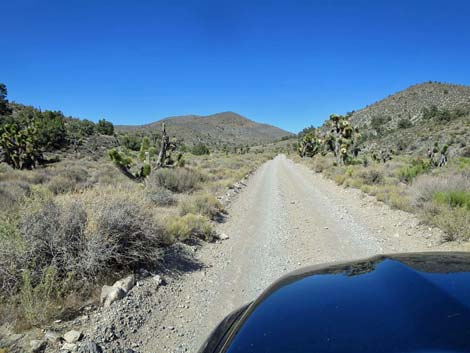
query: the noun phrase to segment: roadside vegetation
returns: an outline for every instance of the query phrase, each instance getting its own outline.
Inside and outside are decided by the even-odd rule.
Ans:
[[[213,226],[225,209],[219,199],[230,187],[274,155],[268,148],[258,147],[253,153],[243,145],[235,154],[233,150],[211,151],[203,144],[188,148],[169,137],[163,128],[162,134],[144,136],[116,135],[112,124],[103,119],[97,123],[65,117],[61,112],[42,112],[33,108],[7,102],[6,87],[1,85],[0,115],[0,323],[12,323],[19,329],[39,326],[58,318],[69,317],[86,302],[96,300],[97,292],[102,285],[143,267],[152,270],[165,267],[165,253],[176,243],[190,240],[211,241],[215,238]]]
[[[311,127],[304,130],[300,135],[297,147],[300,160],[310,166],[315,172],[323,174],[340,185],[359,189],[394,208],[417,214],[424,223],[441,228],[446,234],[443,241],[470,241],[470,156],[467,145],[470,134],[470,115],[469,111],[438,109],[432,105],[429,109],[422,109],[422,120],[415,125],[400,120],[396,129],[384,133],[383,128],[384,121],[372,120],[369,127],[359,134],[359,129],[351,127],[350,131],[357,131],[358,136],[355,140],[341,133],[337,134],[337,116],[333,116],[326,125],[318,129]],[[339,119],[347,121],[343,126],[352,126],[347,116]]]

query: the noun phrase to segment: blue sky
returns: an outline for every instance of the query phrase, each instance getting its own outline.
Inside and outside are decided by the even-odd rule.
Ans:
[[[172,115],[195,114],[203,115],[227,110],[234,111],[257,121],[270,123],[294,132],[310,124],[318,125],[331,113],[341,113],[360,108],[412,84],[432,80],[470,85],[470,1],[461,0],[327,1],[222,1],[131,1],[69,0],[65,1],[1,0],[2,33],[0,37],[0,81],[8,85],[9,99],[47,109],[60,110],[69,115],[95,120],[104,117],[118,124],[141,124]]]

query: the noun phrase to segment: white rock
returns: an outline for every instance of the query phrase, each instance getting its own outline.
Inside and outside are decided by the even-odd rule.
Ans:
[[[31,340],[30,343],[31,352],[33,353],[42,351],[45,347],[47,343],[45,341],[41,340]]]
[[[120,280],[114,283],[113,287],[117,287],[122,289],[126,294],[133,288],[136,282],[135,277],[133,274],[127,277]]]
[[[74,343],[78,342],[81,338],[82,337],[82,333],[80,331],[72,330],[64,334],[64,340],[69,343]]]
[[[46,340],[53,343],[61,340],[61,335],[58,333],[54,331],[47,330],[45,333],[45,336],[44,336]]]
[[[221,233],[217,235],[218,239],[222,240],[226,240],[230,238],[229,237],[228,235],[224,233]]]
[[[77,346],[76,344],[72,343],[64,343],[61,348],[61,351],[74,352],[76,350]]]
[[[163,285],[164,283],[164,282],[163,278],[159,275],[155,275],[154,277],[153,275],[153,280],[155,281],[158,286]]]
[[[126,293],[123,289],[119,287],[109,286],[106,285],[102,287],[102,288],[100,300],[102,305],[106,307],[110,306],[112,303],[125,297]]]

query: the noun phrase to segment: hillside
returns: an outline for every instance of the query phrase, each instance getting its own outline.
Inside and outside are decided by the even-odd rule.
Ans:
[[[459,109],[466,111],[470,110],[470,86],[448,84],[429,82],[415,85],[403,90],[353,113],[351,119],[354,125],[361,127],[369,127],[374,118],[382,124],[382,129],[393,129],[397,127],[400,120],[406,119],[414,124],[422,119],[424,109],[430,109],[434,106],[438,109],[452,111]]]
[[[233,112],[223,112],[211,115],[205,116],[192,115],[169,117],[149,124],[137,126],[123,125],[115,127],[117,131],[126,133],[131,132],[160,132],[162,122],[166,123],[167,131],[170,136],[174,136],[190,146],[199,143],[204,143],[212,146],[231,145],[252,145],[271,142],[286,136],[292,136],[292,133],[270,125],[257,123]]]
[[[365,139],[364,146],[365,150],[375,151],[380,150],[391,150],[401,153],[408,153],[423,156],[436,142],[441,145],[446,144],[450,147],[449,152],[450,156],[468,155],[470,151],[467,145],[470,140],[470,87],[466,86],[428,82],[415,85],[381,100],[358,111],[353,112],[350,119],[355,126],[359,126]]]

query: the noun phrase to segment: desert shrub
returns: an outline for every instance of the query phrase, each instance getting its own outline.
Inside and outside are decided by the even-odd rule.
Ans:
[[[470,211],[470,191],[451,191],[443,192],[441,191],[434,194],[434,200],[441,204],[445,204],[451,207],[460,207],[465,208]],[[470,218],[470,213],[469,216]]]
[[[461,153],[461,157],[468,158],[470,158],[470,147],[466,147],[462,149]]]
[[[101,274],[105,271],[112,270],[116,271],[132,269],[140,265],[149,266],[159,261],[161,253],[160,249],[162,241],[163,229],[155,223],[151,215],[145,212],[145,206],[128,197],[124,194],[104,197],[92,205],[91,211],[93,215],[87,230],[87,239],[86,248],[83,253],[84,260],[89,258],[83,271],[92,274]]]
[[[148,198],[157,206],[163,206],[163,207],[175,205],[177,201],[172,192],[167,189],[159,187],[155,188],[147,188],[146,193]]]
[[[48,189],[55,194],[57,194],[74,191],[75,190],[77,185],[75,181],[74,180],[62,175],[55,175],[57,176],[52,177],[48,183],[47,184]]]
[[[110,122],[104,119],[100,119],[96,125],[95,124],[95,129],[99,134],[108,135],[113,135],[114,133],[114,125]]]
[[[0,181],[0,211],[6,212],[11,211],[19,206],[20,202],[30,191],[30,187],[28,183],[18,180],[14,180],[10,181]]]
[[[409,212],[413,211],[412,210],[411,203],[409,198],[406,194],[405,192],[394,192],[389,195],[388,200],[388,204],[394,208]]]
[[[401,129],[405,129],[409,128],[413,126],[413,123],[408,119],[404,118],[399,120],[397,126]]]
[[[215,219],[218,214],[223,210],[223,206],[213,195],[207,194],[203,194],[199,195],[196,195],[192,197],[185,200],[181,203],[180,212],[183,216],[190,213],[194,214],[198,214],[206,216],[210,219]]]
[[[417,208],[421,208],[425,202],[432,201],[436,194],[465,193],[470,189],[470,177],[460,174],[454,174],[450,175],[437,176],[423,175],[417,178],[410,189],[410,194],[413,206]]]
[[[206,155],[210,154],[209,148],[204,144],[202,143],[198,143],[200,144],[197,144],[191,148],[191,153],[195,155]]]
[[[57,270],[53,266],[46,269],[37,283],[33,283],[33,276],[31,276],[29,270],[22,273],[22,282],[19,297],[20,304],[17,309],[17,312],[21,318],[31,325],[40,325],[46,323],[56,315],[57,311],[57,303],[56,301],[58,292],[57,277]]]
[[[461,239],[466,240],[470,239],[470,225],[469,221],[470,213],[467,209],[461,207],[453,208],[449,207],[438,202],[430,202],[425,205],[424,212],[422,212],[422,216],[427,222],[436,226],[443,230],[445,233],[443,241],[452,241]]]
[[[172,217],[168,219],[165,227],[167,236],[168,239],[180,241],[184,241],[192,236],[196,236],[202,239],[207,240],[212,240],[213,231],[208,219],[201,215],[187,214],[181,217]]]
[[[431,162],[420,159],[417,159],[412,161],[410,166],[405,167],[399,170],[398,174],[400,181],[410,183],[419,175],[423,174],[429,171],[432,167]]]
[[[183,168],[177,168],[173,169],[161,169],[151,174],[149,178],[149,184],[153,186],[162,187],[174,192],[180,193],[183,192],[188,192],[196,190],[204,179],[203,175],[195,170]]]
[[[47,271],[52,268],[55,272],[55,281],[60,285],[71,276],[77,280],[78,290],[85,290],[104,277],[124,271],[131,270],[140,265],[151,266],[160,260],[163,230],[146,211],[144,205],[122,193],[102,195],[91,194],[89,199],[81,200],[76,197],[68,196],[58,199],[43,190],[38,190],[26,203],[21,211],[17,228],[13,222],[0,222],[0,286],[14,293],[25,279],[20,275],[27,272],[33,289],[40,284]],[[85,206],[85,201],[91,202]]]
[[[371,185],[382,184],[384,181],[384,177],[382,172],[378,170],[374,169],[370,169],[372,170],[368,170],[362,171],[359,175],[360,179],[362,180],[364,184]]]
[[[410,193],[412,204],[426,222],[434,225],[440,228],[446,233],[445,240],[451,240],[462,239],[466,240],[470,238],[470,224],[468,220],[470,219],[470,177],[463,174],[453,174],[449,175],[432,176],[424,175],[416,179],[411,188]]]
[[[314,170],[316,173],[320,173],[324,171],[328,166],[328,162],[323,159],[316,158],[314,162]]]
[[[30,269],[33,282],[37,281],[43,274],[43,270],[49,267],[55,268],[59,276],[74,271],[79,264],[79,257],[83,250],[86,240],[84,234],[87,218],[83,205],[76,200],[61,206],[46,194],[36,194],[22,210],[19,228],[24,241],[28,245],[28,249],[23,266]]]
[[[361,179],[353,178],[348,178],[350,179],[346,179],[343,185],[347,187],[351,187],[361,189],[363,185],[363,183]]]
[[[21,236],[17,228],[16,220],[10,218],[2,217],[0,221],[0,293],[6,295],[11,295],[18,286],[21,280],[20,273],[21,269],[20,267],[26,249],[26,245]]]
[[[345,181],[347,177],[346,176],[342,174],[339,174],[334,177],[335,184],[336,183],[338,185],[342,185]]]

